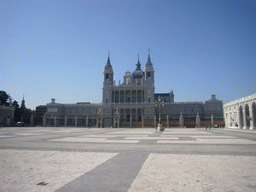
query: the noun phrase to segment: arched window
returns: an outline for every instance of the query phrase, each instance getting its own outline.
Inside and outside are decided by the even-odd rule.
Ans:
[[[151,101],[151,98],[149,96],[148,98],[148,103],[152,102]]]
[[[109,74],[106,74],[106,80],[110,79],[109,78]]]
[[[108,98],[106,98],[106,103],[108,103]]]

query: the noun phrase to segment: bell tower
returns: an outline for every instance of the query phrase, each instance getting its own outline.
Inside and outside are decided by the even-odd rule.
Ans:
[[[155,102],[154,101],[154,89],[155,91],[154,82],[154,72],[153,65],[151,61],[150,54],[150,50],[148,53],[148,60],[146,64],[144,74],[145,72],[145,89],[146,87],[144,101],[145,101],[149,103]]]
[[[101,102],[106,103],[107,103],[111,102],[112,98],[112,94],[113,80],[113,75],[114,75],[112,66],[110,62],[110,56],[108,53],[108,57],[107,64],[105,66],[103,74],[104,74],[103,87],[103,101]]]

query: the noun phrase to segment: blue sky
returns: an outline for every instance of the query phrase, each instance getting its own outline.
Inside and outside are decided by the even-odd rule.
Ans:
[[[74,103],[84,101],[95,103],[100,103],[102,99],[103,71],[107,60],[108,51],[110,51],[110,57],[116,82],[123,79],[123,75],[127,70],[134,71],[138,53],[140,57],[143,70],[147,61],[148,48],[151,50],[151,58],[155,72],[155,92],[159,93],[168,92],[172,89],[175,95],[175,101],[200,101],[209,100],[212,93],[225,103],[252,94],[256,92],[256,2],[252,0],[206,0],[202,1],[196,0],[160,0],[156,1],[138,0],[97,0],[93,1],[77,0],[63,0],[59,1],[45,0],[1,0],[0,5],[0,90],[4,90],[20,103],[24,93],[27,107],[33,109],[39,105],[49,103],[52,97],[59,103]]]

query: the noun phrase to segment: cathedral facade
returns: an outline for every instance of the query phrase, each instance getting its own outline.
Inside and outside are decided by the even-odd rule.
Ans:
[[[199,102],[174,102],[174,96],[173,91],[166,93],[155,93],[155,88],[154,84],[155,80],[154,75],[154,71],[149,52],[147,62],[143,71],[138,57],[136,68],[133,72],[127,71],[123,77],[123,81],[117,84],[114,80],[114,72],[110,60],[109,55],[104,69],[103,76],[103,85],[102,102],[98,104],[94,104],[87,102],[79,102],[75,104],[64,104],[56,103],[54,98],[52,102],[46,105],[47,111],[44,115],[43,122],[43,126],[70,126],[93,127],[155,127],[159,122],[159,115],[163,126],[170,127],[190,127],[203,126],[212,124],[223,124],[223,106],[222,101],[216,99],[216,95],[212,95],[210,100]],[[161,105],[157,104],[161,102]]]

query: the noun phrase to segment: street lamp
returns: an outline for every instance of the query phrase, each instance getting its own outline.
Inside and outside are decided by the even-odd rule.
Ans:
[[[162,131],[161,116],[161,107],[165,106],[164,105],[164,100],[161,100],[161,98],[159,94],[157,101],[156,99],[155,104],[156,105],[154,106],[159,107],[159,118],[158,131]]]
[[[247,116],[247,119],[251,121],[253,119],[249,116]]]

